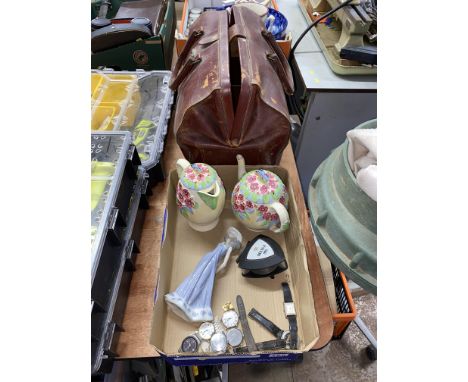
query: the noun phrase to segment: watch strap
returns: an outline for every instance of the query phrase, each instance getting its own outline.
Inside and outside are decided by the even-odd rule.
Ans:
[[[272,340],[256,343],[257,348],[259,351],[270,350],[285,349],[286,347],[286,340],[282,339],[274,339],[276,340]],[[243,346],[245,347],[237,347],[233,349],[235,354],[236,353],[245,353],[249,352],[249,350],[247,346]]]
[[[242,328],[245,341],[249,352],[256,351],[257,347],[250,329],[247,318],[245,308],[242,297],[239,295],[236,296],[236,302],[239,314],[239,319],[241,323]]]
[[[285,313],[287,318],[289,322],[290,338],[290,349],[297,349],[298,340],[298,336],[297,331],[298,333],[297,319],[293,303],[292,294],[290,289],[289,284],[284,282],[280,285],[282,285],[285,307]]]
[[[256,321],[267,330],[274,336],[279,339],[281,339],[283,332],[280,328],[271,321],[264,316],[254,308],[252,308],[249,313],[248,316]]]

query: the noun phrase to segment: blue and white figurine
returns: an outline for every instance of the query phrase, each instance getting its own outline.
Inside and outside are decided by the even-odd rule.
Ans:
[[[206,254],[200,261],[193,272],[188,276],[184,280],[175,291],[165,295],[166,302],[171,310],[186,321],[195,322],[209,321],[213,320],[213,315],[211,307],[211,300],[215,274],[219,272],[225,268],[229,259],[232,250],[240,249],[242,241],[242,236],[240,232],[233,227],[229,227],[226,234],[223,242],[218,244],[214,250]]]

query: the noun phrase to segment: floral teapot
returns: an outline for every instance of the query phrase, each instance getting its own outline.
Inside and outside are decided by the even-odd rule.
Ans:
[[[217,173],[211,166],[201,163],[190,164],[186,159],[180,159],[176,162],[176,166],[179,179],[176,196],[177,206],[181,214],[188,220],[189,224],[193,229],[203,232],[213,229],[217,224],[225,202],[225,190],[222,182]]]
[[[238,167],[238,175],[239,181],[234,188],[232,195],[231,202],[234,214],[247,228],[255,231],[270,230],[276,233],[282,232],[288,229],[290,224],[289,215],[287,210],[289,197],[285,185],[277,175],[270,171],[261,169],[257,169],[246,173],[244,157],[237,155]]]

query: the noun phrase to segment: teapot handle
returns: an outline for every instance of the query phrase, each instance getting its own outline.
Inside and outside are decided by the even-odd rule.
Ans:
[[[185,169],[186,168],[191,165],[186,159],[182,158],[181,158],[177,160],[176,165],[177,172],[179,179],[181,178]]]
[[[290,222],[289,215],[287,210],[284,206],[284,205],[278,202],[274,202],[271,206],[276,212],[279,216],[280,222],[280,228],[272,227],[271,226],[271,230],[276,233],[280,233],[285,231],[289,228]]]

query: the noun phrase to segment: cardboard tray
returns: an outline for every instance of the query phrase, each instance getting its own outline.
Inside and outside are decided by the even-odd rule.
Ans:
[[[254,307],[284,330],[289,328],[283,307],[284,302],[281,283],[287,281],[291,288],[297,314],[299,343],[298,350],[280,350],[247,354],[236,354],[208,355],[201,353],[177,353],[183,338],[197,330],[200,323],[187,323],[169,310],[164,300],[164,295],[174,290],[193,269],[201,258],[223,240],[224,234],[229,226],[234,226],[243,234],[243,245],[260,233],[247,230],[234,216],[231,209],[230,197],[237,180],[237,166],[214,166],[224,183],[226,190],[225,206],[216,229],[203,233],[195,231],[189,227],[188,223],[177,210],[175,192],[178,179],[176,171],[172,171],[169,178],[166,228],[161,251],[159,277],[154,306],[150,342],[168,362],[178,365],[230,363],[231,362],[267,362],[290,361],[299,358],[300,354],[311,349],[320,337],[317,323],[305,247],[302,237],[297,207],[287,170],[279,166],[261,166],[276,173],[286,185],[290,196],[289,213],[291,222],[289,231],[279,234],[264,232],[280,244],[284,251],[289,266],[288,270],[273,278],[249,279],[243,277],[235,261],[238,251],[232,256],[224,274],[217,275],[213,289],[212,308],[214,316],[221,316],[223,304],[229,301],[235,304],[237,294],[242,295],[247,312]],[[255,341],[259,342],[273,339],[272,335],[257,323],[249,318],[249,324]],[[259,168],[247,166],[247,170]]]

